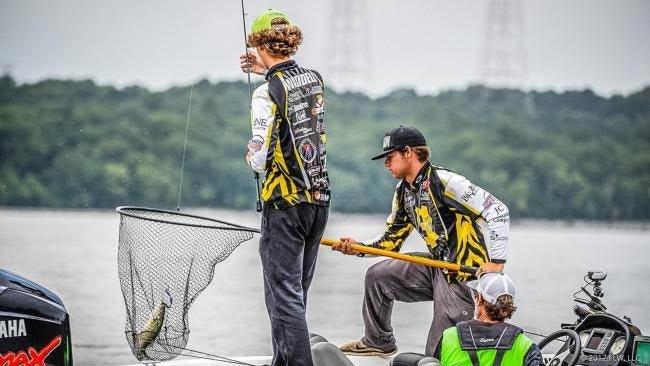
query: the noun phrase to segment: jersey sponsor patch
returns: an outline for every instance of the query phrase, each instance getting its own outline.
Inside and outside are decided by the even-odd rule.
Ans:
[[[258,127],[266,128],[268,125],[268,120],[265,118],[255,118],[253,122],[253,128],[260,128]]]
[[[306,92],[305,96],[307,96],[321,93],[322,95],[323,91],[323,87],[321,85],[317,85],[317,86],[306,87]]]
[[[324,99],[322,94],[318,94],[314,96],[316,100],[315,105],[311,110],[312,115],[316,116],[324,113],[325,104]]]
[[[415,207],[416,202],[415,201],[415,197],[407,190],[405,190],[404,193],[404,203],[405,207],[409,209],[409,210]]]
[[[304,127],[294,130],[295,140],[299,140],[317,133],[310,128],[306,127]]]
[[[295,125],[299,124],[304,123],[310,120],[310,119],[307,115],[307,114],[305,110],[299,110],[301,111],[297,111],[294,115],[294,120],[292,124]]]
[[[320,166],[314,166],[308,169],[307,170],[307,174],[312,177],[316,177],[317,176],[321,173],[321,169]]]
[[[503,204],[499,204],[493,207],[494,211],[499,215],[503,214],[506,210],[506,208]]]
[[[430,186],[430,181],[431,180],[427,179],[422,182],[421,189],[424,191],[428,191],[428,190]]]
[[[478,187],[472,184],[472,186],[471,184],[460,198],[466,202],[467,202],[478,193]]]
[[[300,142],[299,147],[299,152],[301,157],[305,162],[309,163],[313,162],[317,154],[316,148],[312,141],[307,137]]]
[[[296,112],[301,111],[305,109],[309,106],[309,103],[307,102],[303,102],[297,104],[288,106],[288,113],[291,114],[295,113]]]
[[[316,77],[313,73],[305,73],[301,74],[287,78],[282,79],[283,84],[285,85],[286,89],[291,90],[299,88],[311,83],[320,83]]]
[[[290,102],[294,102],[301,99],[305,97],[302,93],[302,91],[298,89],[299,90],[294,90],[288,93],[288,101]]]
[[[482,205],[484,210],[485,209],[486,209],[496,202],[496,197],[488,193]]]
[[[490,220],[490,222],[499,223],[509,223],[509,215],[500,215]]]
[[[330,196],[326,193],[322,193],[318,191],[314,192],[314,197],[316,200],[325,201],[329,201]]]
[[[249,141],[248,148],[252,151],[257,151],[261,150],[261,149],[264,144],[265,140],[262,136],[258,135],[254,135]]]

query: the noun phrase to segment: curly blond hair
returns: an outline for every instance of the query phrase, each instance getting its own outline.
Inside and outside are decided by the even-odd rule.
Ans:
[[[248,36],[248,40],[249,46],[262,48],[273,57],[289,57],[293,55],[297,52],[299,46],[302,42],[303,38],[301,30],[295,25],[291,25],[284,18],[276,18],[271,21],[272,28],[253,33]]]

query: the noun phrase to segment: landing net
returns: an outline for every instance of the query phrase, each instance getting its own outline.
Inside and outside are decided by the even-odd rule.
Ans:
[[[242,243],[251,239],[258,230],[208,218],[178,212],[136,207],[117,207],[121,219],[119,235],[118,266],[119,277],[126,308],[126,338],[137,360],[165,361],[174,358],[184,350],[189,337],[188,310],[193,302],[212,280],[215,265],[225,259]]]

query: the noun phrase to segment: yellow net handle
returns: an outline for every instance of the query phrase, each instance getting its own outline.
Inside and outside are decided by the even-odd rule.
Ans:
[[[357,244],[351,244],[351,248],[356,251],[367,254],[382,256],[414,263],[452,271],[472,274],[476,274],[478,268],[437,260],[430,259],[396,252],[376,248]],[[332,246],[340,242],[337,240],[323,238],[320,243],[327,246]]]

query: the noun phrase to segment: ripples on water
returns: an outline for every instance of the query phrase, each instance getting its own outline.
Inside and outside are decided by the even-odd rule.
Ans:
[[[135,362],[124,336],[124,306],[117,275],[118,214],[111,211],[66,211],[1,209],[0,214],[0,267],[23,275],[59,294],[70,312],[75,362],[80,365],[115,365]],[[559,323],[573,321],[571,294],[578,289],[587,270],[604,269],[610,274],[604,284],[605,302],[614,314],[629,316],[646,334],[650,333],[650,316],[647,305],[650,301],[649,231],[643,226],[623,228],[582,225],[571,226],[555,223],[514,223],[511,228],[511,246],[507,270],[518,286],[518,311],[511,322],[535,332],[548,333],[559,328]],[[189,314],[191,332],[188,347],[222,355],[247,355],[270,354],[269,326],[264,304],[256,237],[245,243],[225,261],[217,265],[213,282],[197,299]],[[364,270],[378,260],[345,256],[322,247],[317,270],[309,296],[308,315],[310,329],[339,344],[362,336],[361,306]],[[432,303],[405,304],[398,302],[393,311],[393,325],[401,351],[422,351],[432,316]],[[325,236],[337,237],[345,234],[364,239],[377,235],[383,228],[383,216],[333,214]],[[193,212],[257,228],[259,220],[255,213],[224,210],[198,210]],[[413,234],[403,251],[422,251],[424,244]]]

